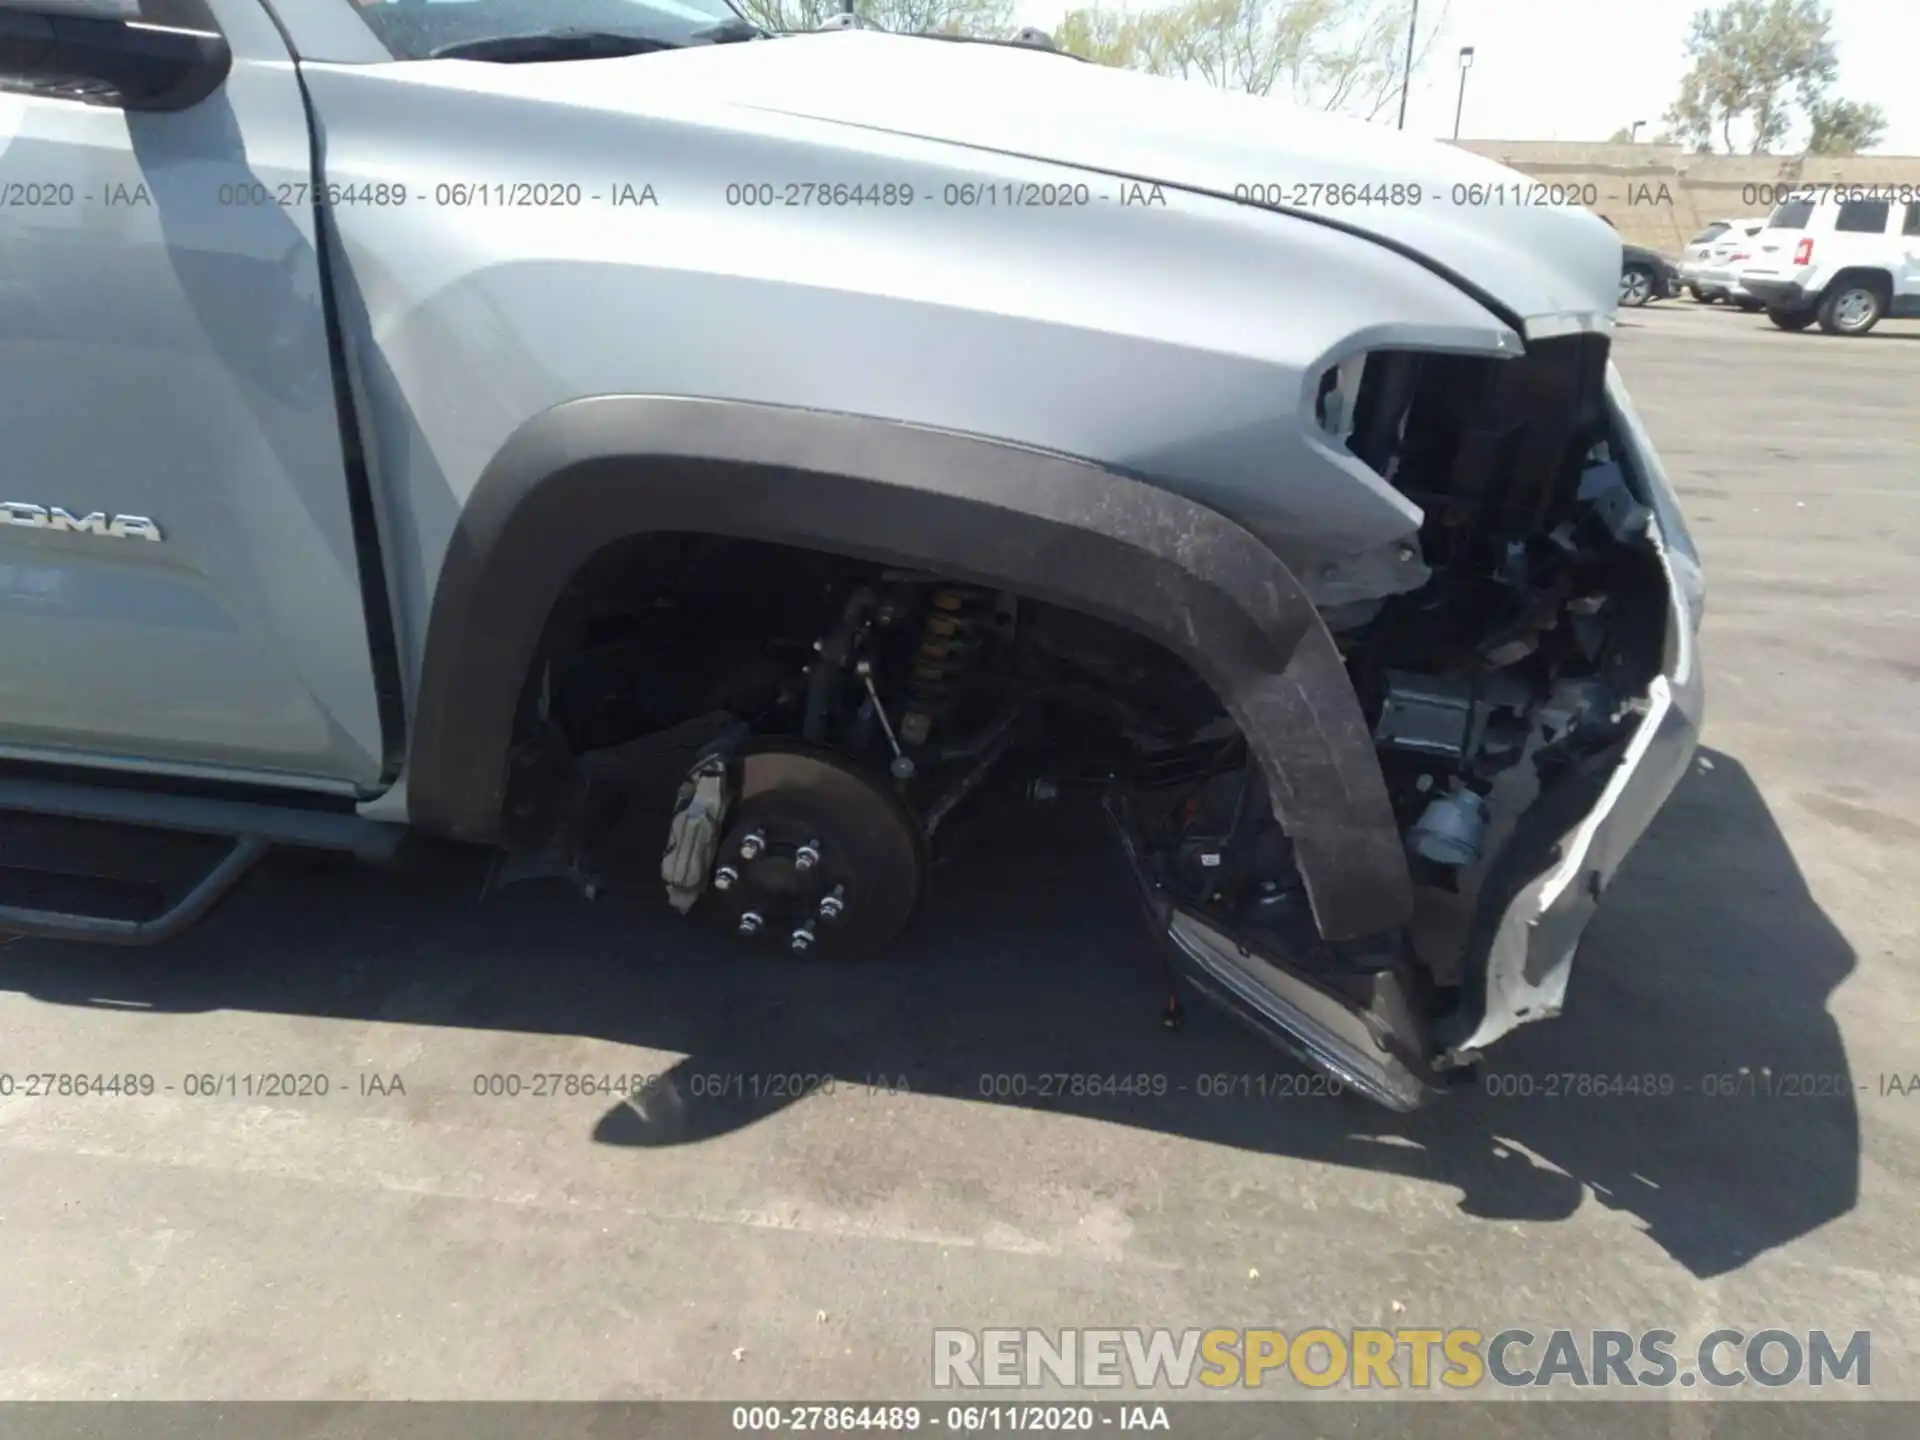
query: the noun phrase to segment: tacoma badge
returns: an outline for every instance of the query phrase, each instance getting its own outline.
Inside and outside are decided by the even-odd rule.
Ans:
[[[159,528],[149,517],[117,514],[110,517],[103,512],[91,512],[78,517],[61,507],[47,507],[25,502],[0,502],[0,523],[29,528],[36,528],[125,539],[142,539],[158,542],[163,538]]]

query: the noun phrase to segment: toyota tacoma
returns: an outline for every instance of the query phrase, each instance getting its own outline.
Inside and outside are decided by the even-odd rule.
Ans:
[[[1481,203],[1520,184],[1496,163],[1374,126],[1090,64],[1036,43],[951,43],[860,28],[766,36],[716,0],[0,0],[0,648],[0,807],[20,834],[34,821],[143,827],[219,848],[202,871],[136,915],[14,897],[0,930],[120,944],[164,940],[207,911],[271,845],[386,855],[408,834],[495,848],[508,868],[644,890],[751,945],[853,959],[885,950],[920,912],[951,821],[999,794],[1079,793],[1111,832],[1175,974],[1368,1097],[1404,1109],[1438,1093],[1516,1026],[1558,1013],[1581,932],[1616,868],[1687,766],[1701,717],[1699,564],[1667,479],[1609,357],[1623,248],[1591,212]]]

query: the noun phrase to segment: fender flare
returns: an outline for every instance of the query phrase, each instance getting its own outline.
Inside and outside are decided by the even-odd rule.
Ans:
[[[441,569],[429,617],[407,781],[411,820],[423,831],[485,844],[499,837],[510,739],[526,676],[556,600],[579,566],[610,541],[641,532],[698,532],[774,542],[930,571],[1019,593],[1115,622],[1170,649],[1213,688],[1257,755],[1323,937],[1339,941],[1400,926],[1412,913],[1411,877],[1368,727],[1333,639],[1293,573],[1262,542],[1227,517],[1174,493],[1062,454],[884,419],[748,403],[658,396],[601,396],[566,402],[522,425],[488,465],[467,500]]]

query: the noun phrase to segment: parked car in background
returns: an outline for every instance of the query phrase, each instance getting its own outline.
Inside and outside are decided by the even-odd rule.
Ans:
[[[1678,294],[1680,289],[1680,273],[1674,263],[1658,252],[1643,246],[1622,242],[1622,266],[1618,296],[1618,305],[1636,307]],[[1617,230],[1609,217],[1601,214],[1600,219]]]
[[[1678,266],[1683,286],[1698,299],[1703,298],[1695,285],[1697,273],[1713,244],[1725,236],[1739,222],[1731,218],[1718,218],[1710,221],[1683,249]]]
[[[1675,264],[1658,252],[1646,247],[1623,243],[1623,259],[1619,293],[1619,304],[1635,307],[1677,295],[1680,289],[1679,273]]]
[[[1829,334],[1865,335],[1884,317],[1920,318],[1920,201],[1906,192],[1912,187],[1854,187],[1845,192],[1811,191],[1777,205],[1736,274],[1741,286],[1764,305],[1776,326],[1797,332],[1816,322]]]
[[[1751,256],[1753,240],[1766,228],[1767,216],[1729,221],[1714,239],[1689,245],[1680,267],[1683,285],[1696,300],[1706,303],[1723,300],[1747,310],[1762,309],[1762,303],[1740,287],[1738,268]]]

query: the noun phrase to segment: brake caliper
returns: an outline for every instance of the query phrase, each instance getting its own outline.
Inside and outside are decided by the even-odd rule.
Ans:
[[[720,755],[709,755],[694,766],[679,792],[660,871],[672,906],[682,914],[690,910],[706,889],[732,798],[726,759]]]

